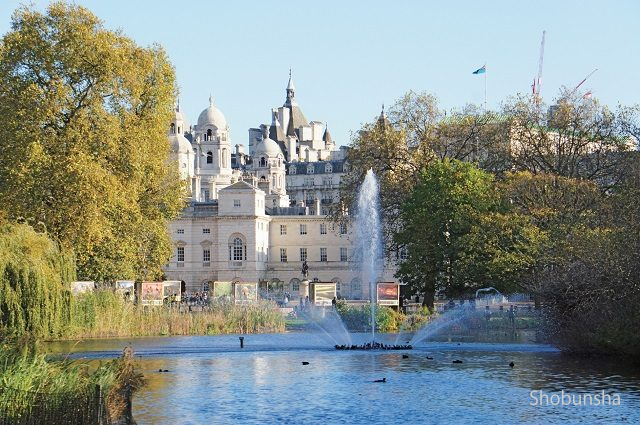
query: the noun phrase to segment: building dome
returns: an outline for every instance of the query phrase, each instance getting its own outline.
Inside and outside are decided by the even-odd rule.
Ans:
[[[255,149],[255,155],[257,156],[263,154],[269,157],[274,157],[278,155],[278,154],[282,155],[282,151],[278,143],[273,140],[269,138],[266,138],[259,142]]]
[[[197,125],[200,130],[207,126],[214,126],[218,129],[223,130],[227,128],[227,123],[225,118],[221,111],[213,105],[213,100],[210,95],[209,102],[209,107],[203,110],[200,114],[198,118]]]
[[[181,134],[174,134],[169,136],[169,140],[171,148],[172,153],[184,154],[188,153],[192,151],[192,145],[186,137]]]

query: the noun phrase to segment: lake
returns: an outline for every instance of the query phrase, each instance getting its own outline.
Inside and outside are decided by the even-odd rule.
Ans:
[[[51,352],[73,352],[74,358],[103,359],[116,357],[127,344],[133,347],[148,384],[134,397],[134,416],[139,424],[241,424],[274,423],[295,424],[448,423],[508,424],[519,423],[640,423],[640,370],[614,361],[566,357],[552,346],[528,343],[427,342],[406,351],[336,351],[326,337],[319,334],[302,333],[244,335],[244,348],[240,349],[238,335],[115,339],[51,343]],[[580,394],[591,394],[591,404],[552,405],[562,394],[578,402]],[[595,405],[594,395],[601,397],[603,390],[606,395],[619,395],[620,405]],[[376,336],[378,341],[394,344],[397,335],[384,334]],[[355,335],[356,340],[367,341],[370,335]],[[539,391],[549,398],[546,404]],[[387,379],[382,384],[373,381]]]

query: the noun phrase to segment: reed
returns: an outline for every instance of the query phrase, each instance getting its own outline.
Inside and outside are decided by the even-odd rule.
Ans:
[[[175,335],[214,335],[221,334],[283,332],[286,328],[283,316],[273,303],[264,301],[245,306],[229,304],[214,304],[196,312],[182,311],[178,307],[156,306],[138,306],[126,301],[120,296],[109,290],[100,290],[75,297],[71,303],[71,318],[63,336],[70,339],[140,336]]]

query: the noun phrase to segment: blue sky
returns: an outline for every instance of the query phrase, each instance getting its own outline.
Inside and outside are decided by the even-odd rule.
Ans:
[[[157,43],[163,45],[175,67],[181,94],[181,108],[192,124],[207,105],[210,92],[230,124],[233,143],[247,144],[248,128],[270,122],[270,109],[284,103],[288,71],[292,67],[297,98],[308,120],[327,121],[334,139],[340,144],[347,144],[351,133],[378,114],[382,103],[391,104],[408,90],[427,91],[437,95],[441,105],[448,109],[483,101],[484,85],[483,76],[472,75],[472,71],[487,63],[488,106],[495,109],[509,96],[519,92],[529,92],[531,83],[537,73],[540,41],[543,29],[547,31],[544,61],[542,95],[547,100],[553,99],[562,85],[573,87],[595,68],[600,69],[582,86],[608,105],[640,103],[640,1],[461,1],[345,1],[246,1],[76,0],[102,19],[107,28],[118,28],[142,45]],[[3,0],[0,5],[0,33],[8,32],[11,14],[23,1]],[[34,1],[36,8],[45,9],[48,1]]]

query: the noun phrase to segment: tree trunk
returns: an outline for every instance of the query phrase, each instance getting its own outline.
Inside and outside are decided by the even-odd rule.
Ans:
[[[434,310],[434,292],[430,291],[425,291],[424,295],[423,304],[422,302],[423,307],[425,307],[429,308],[429,310],[433,312]]]

